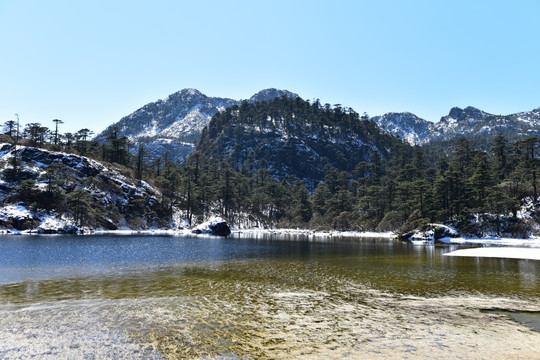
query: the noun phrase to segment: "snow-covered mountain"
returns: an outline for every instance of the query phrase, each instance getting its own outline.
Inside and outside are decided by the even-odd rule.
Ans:
[[[492,138],[499,134],[504,134],[509,140],[515,140],[529,136],[536,136],[540,135],[540,109],[536,109],[529,112],[523,112],[515,114],[505,115],[494,115],[470,106],[463,109],[456,107],[452,108],[447,116],[442,117],[440,121],[436,123],[432,136],[432,140],[443,139],[447,140],[461,136],[476,140],[482,138],[487,139]]]
[[[150,158],[162,157],[167,153],[170,160],[181,161],[192,153],[201,136],[202,129],[208,125],[212,116],[234,105],[240,105],[242,101],[228,98],[209,97],[194,89],[183,89],[161,100],[147,104],[106,129],[94,138],[99,142],[107,142],[113,132],[119,137],[127,137],[133,145],[130,149],[135,154],[139,145],[143,145]],[[442,117],[439,122],[433,123],[408,112],[397,113],[393,112],[371,118],[385,131],[405,140],[412,145],[421,145],[434,141],[445,141],[461,136],[489,144],[490,140],[500,133],[504,134],[510,141],[533,135],[540,135],[540,108],[531,111],[502,116],[491,114],[470,106],[463,109],[456,107],[452,108],[447,116]],[[264,89],[246,100],[251,103],[271,100],[284,96],[295,99],[298,95],[286,90]]]
[[[105,142],[114,131],[117,137],[127,137],[133,145],[132,150],[136,151],[139,145],[143,145],[147,153],[155,157],[161,157],[167,152],[171,160],[183,160],[192,152],[200,137],[202,129],[208,124],[212,116],[230,106],[240,104],[241,100],[206,96],[196,89],[184,89],[168,96],[165,100],[159,100],[146,105],[107,128],[94,139],[100,142]],[[276,97],[287,96],[293,98],[299,96],[289,91],[274,89],[266,89],[255,94],[247,101],[251,102],[268,101]]]
[[[389,113],[372,118],[382,129],[401,138],[412,144],[420,145],[434,141],[449,140],[458,137],[463,137],[473,140],[481,140],[486,144],[497,135],[502,134],[510,140],[517,140],[529,136],[540,136],[540,108],[530,111],[507,115],[494,115],[470,106],[463,109],[456,107],[452,108],[448,115],[441,118],[439,122],[433,123],[420,118],[413,114],[407,112],[401,113]]]

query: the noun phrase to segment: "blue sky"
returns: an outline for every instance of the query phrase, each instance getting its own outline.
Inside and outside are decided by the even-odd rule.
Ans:
[[[243,99],[262,89],[273,87],[290,90],[307,99],[319,98],[322,103],[341,104],[372,116],[388,112],[409,111],[428,120],[437,121],[454,106],[474,106],[494,114],[508,114],[540,107],[540,20],[540,1],[392,1],[388,0],[370,1],[280,1],[160,1],[54,1],[0,0],[0,124],[12,119],[17,112],[22,123],[37,122],[53,128],[52,119],[59,118],[65,122],[60,132],[73,132],[85,127],[98,132],[144,105],[184,88],[195,88],[208,95]]]

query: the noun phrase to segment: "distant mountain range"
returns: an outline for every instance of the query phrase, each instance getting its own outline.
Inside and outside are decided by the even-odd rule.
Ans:
[[[200,137],[202,129],[207,126],[213,115],[231,106],[241,104],[241,100],[206,96],[196,89],[184,89],[168,96],[165,100],[158,100],[144,106],[110,126],[94,138],[99,142],[106,142],[112,132],[116,132],[118,137],[126,136],[133,145],[132,149],[136,150],[139,145],[143,145],[147,153],[156,156],[163,156],[166,152],[171,160],[184,160],[193,150]],[[287,96],[295,99],[298,95],[285,90],[267,89],[254,94],[247,102],[252,102],[268,101],[276,97]]]
[[[421,145],[435,141],[449,140],[459,137],[464,137],[473,141],[490,142],[497,134],[503,134],[509,140],[517,140],[524,137],[540,135],[540,108],[528,112],[524,112],[508,115],[494,115],[470,106],[463,109],[456,107],[452,108],[447,116],[442,117],[439,122],[433,123],[406,112],[400,113],[389,113],[371,118],[385,131],[391,133],[405,140],[413,145]]]
[[[126,136],[133,145],[131,149],[135,153],[139,145],[143,145],[149,157],[162,157],[166,152],[171,160],[180,161],[186,159],[194,150],[197,143],[200,139],[203,128],[208,125],[214,115],[232,106],[242,104],[241,100],[206,96],[196,89],[184,89],[168,96],[165,100],[158,100],[144,106],[107,128],[94,139],[100,142],[106,142],[112,133],[116,132],[119,137]],[[389,113],[371,118],[382,130],[404,140],[412,145],[421,145],[441,141],[449,141],[458,137],[464,137],[472,141],[489,145],[496,135],[503,134],[510,140],[516,140],[529,136],[540,136],[540,109],[508,115],[494,115],[472,107],[461,108],[455,107],[437,123],[428,121],[408,112]],[[246,101],[250,103],[269,101],[284,96],[294,99],[299,95],[286,90],[266,89],[255,94]]]

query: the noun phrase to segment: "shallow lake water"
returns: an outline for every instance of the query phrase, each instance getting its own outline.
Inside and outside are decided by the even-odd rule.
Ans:
[[[446,246],[419,246],[382,239],[309,239],[299,236],[264,236],[257,238],[237,234],[234,238],[159,236],[0,236],[0,358],[19,359],[31,358],[145,358],[255,358],[260,359],[303,358],[410,358],[471,359],[540,358],[540,333],[534,330],[540,308],[539,261],[529,260],[446,257],[441,255],[457,248]]]

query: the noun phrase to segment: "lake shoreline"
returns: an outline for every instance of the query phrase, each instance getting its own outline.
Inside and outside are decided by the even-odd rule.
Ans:
[[[455,238],[447,237],[438,240],[436,244],[432,241],[417,240],[408,242],[416,246],[438,245],[443,246],[465,246],[473,249],[462,249],[450,252],[446,256],[486,257],[491,258],[508,258],[530,260],[540,260],[540,236],[527,239],[489,237],[485,238],[471,238],[459,237]],[[394,232],[384,232],[332,231],[320,231],[305,229],[252,229],[231,229],[230,238],[275,238],[280,240],[295,241],[300,237],[313,241],[324,241],[336,239],[365,239],[376,238],[400,241]],[[175,236],[198,237],[213,237],[217,236],[207,233],[196,233],[189,229],[161,229],[135,230],[126,228],[117,230],[91,230],[78,234],[45,234],[34,231],[0,230],[0,235],[50,235],[104,236]]]
[[[299,236],[306,236],[310,238],[381,238],[399,240],[397,234],[393,232],[351,231],[344,231],[332,230],[322,231],[307,229],[278,228],[272,229],[248,228],[231,228],[231,236],[243,237],[282,236],[292,237]],[[145,229],[145,230],[125,228],[115,230],[95,229],[84,229],[78,233],[56,232],[42,232],[36,229],[30,230],[0,229],[0,235],[114,235],[124,236],[129,235],[164,236],[216,236],[209,233],[198,233],[191,229]],[[480,238],[470,237],[447,237],[436,240],[438,245],[493,246],[522,247],[540,248],[540,237],[520,238],[494,237],[493,236]],[[429,245],[435,242],[428,240],[413,240],[411,241],[405,241],[417,245]]]

